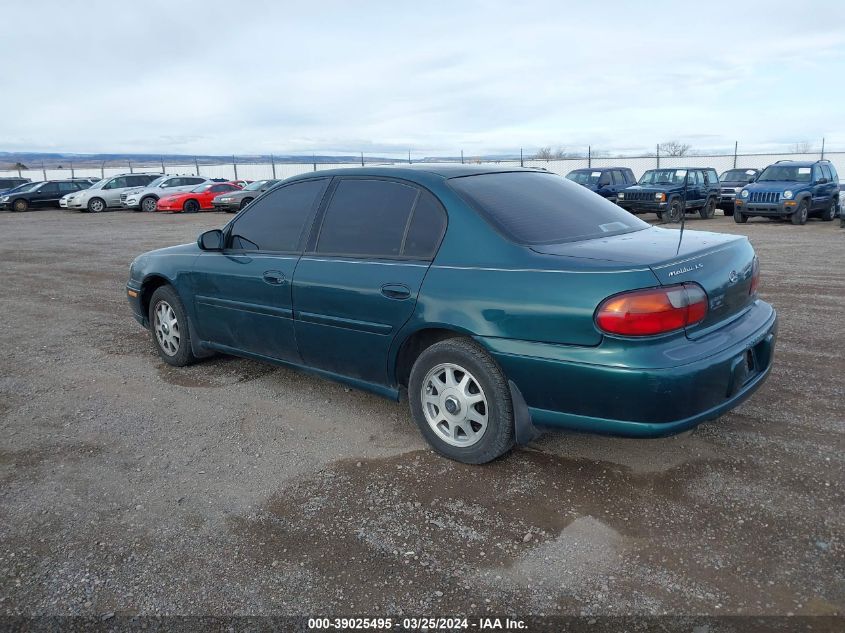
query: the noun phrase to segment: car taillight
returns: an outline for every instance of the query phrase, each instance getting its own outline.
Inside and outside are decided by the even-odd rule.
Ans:
[[[759,286],[760,276],[760,271],[758,258],[755,256],[752,266],[752,270],[751,283],[749,289],[749,295],[753,296],[756,294]]]
[[[705,318],[708,308],[707,293],[697,284],[691,282],[672,286],[632,291],[610,297],[601,304],[596,312],[595,321],[599,329],[607,333],[628,336],[647,336],[671,332],[698,323]]]

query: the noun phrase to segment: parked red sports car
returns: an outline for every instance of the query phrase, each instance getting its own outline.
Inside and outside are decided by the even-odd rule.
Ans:
[[[225,192],[240,190],[242,186],[229,182],[224,183],[204,183],[187,192],[179,192],[163,196],[158,201],[155,211],[180,212],[193,213],[203,210],[213,210],[213,200],[215,196]]]

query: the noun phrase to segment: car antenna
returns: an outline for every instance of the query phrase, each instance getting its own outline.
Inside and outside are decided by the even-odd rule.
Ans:
[[[676,251],[676,255],[679,255],[685,224],[688,180],[689,174],[689,169],[685,170],[684,184],[681,208],[681,225],[678,245]]]

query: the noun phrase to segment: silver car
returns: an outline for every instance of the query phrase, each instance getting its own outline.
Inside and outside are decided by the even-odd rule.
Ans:
[[[160,197],[171,193],[183,191],[190,191],[198,185],[208,182],[213,182],[209,179],[199,176],[164,175],[154,180],[146,186],[124,191],[120,199],[121,207],[150,212],[155,211],[157,203]]]
[[[158,174],[134,174],[130,173],[113,176],[100,180],[87,189],[65,197],[59,204],[64,208],[93,212],[100,212],[110,208],[121,208],[121,194],[125,191],[146,185],[158,177]]]

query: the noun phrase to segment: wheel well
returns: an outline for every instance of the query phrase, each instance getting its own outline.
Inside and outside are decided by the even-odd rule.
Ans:
[[[140,300],[142,309],[145,316],[149,314],[149,304],[152,296],[155,290],[164,285],[169,285],[169,281],[163,277],[155,276],[151,276],[144,281],[141,289]]]
[[[139,204],[143,204],[144,201],[148,199],[153,199],[157,201],[160,198],[154,194],[150,194],[143,196],[140,201]]]
[[[402,343],[397,356],[395,371],[397,383],[401,386],[407,387],[409,382],[410,374],[415,361],[423,351],[432,345],[446,339],[465,336],[460,332],[443,328],[430,328],[417,331],[411,335]]]
[[[183,210],[189,202],[193,202],[197,203],[198,206],[201,206],[197,200],[192,198],[187,198],[183,203]]]

